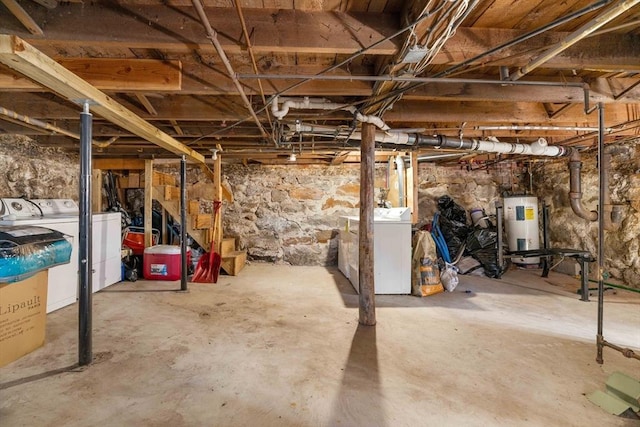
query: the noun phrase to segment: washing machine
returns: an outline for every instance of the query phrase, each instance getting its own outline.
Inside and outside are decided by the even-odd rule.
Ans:
[[[72,237],[72,253],[69,263],[49,268],[48,281],[47,312],[51,312],[75,302],[77,298],[78,281],[77,277],[78,271],[78,248],[79,220],[77,204],[72,200],[53,199],[49,200],[32,200],[13,198],[0,199],[1,204],[0,217],[0,226],[31,225],[43,227],[58,231]]]
[[[73,245],[70,263],[54,267],[49,269],[47,304],[47,313],[74,303],[78,299],[79,225],[79,208],[76,202],[70,199],[15,199],[5,198],[0,200],[0,225],[36,225],[58,231],[73,237]],[[121,253],[120,249],[121,235],[121,214],[117,212],[92,214],[92,283],[93,293],[121,281]]]

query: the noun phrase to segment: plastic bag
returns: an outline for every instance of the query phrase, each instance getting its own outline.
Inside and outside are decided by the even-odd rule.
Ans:
[[[444,271],[441,273],[440,278],[443,286],[448,292],[452,292],[457,286],[459,282],[458,274],[458,270],[453,264],[446,263]]]
[[[41,271],[57,265],[69,263],[72,251],[72,237],[47,228],[34,226],[1,226],[0,231],[0,283],[9,283],[23,280]]]
[[[470,227],[463,223],[440,216],[438,220],[438,226],[449,250],[449,254],[452,260],[456,259],[462,246],[470,231]]]
[[[497,243],[497,230],[494,226],[486,229],[476,228],[468,237],[466,241],[466,247],[471,256],[480,262],[487,276],[493,278],[500,278],[504,272],[504,269],[498,265],[498,257],[496,245]]]
[[[467,219],[466,210],[462,207],[454,202],[450,196],[445,195],[438,199],[438,210],[441,212],[442,216],[450,220],[466,225]]]
[[[432,295],[437,293],[444,292],[444,288],[440,280],[439,270],[437,263],[436,246],[429,232],[425,231],[418,231],[414,237],[412,264],[412,294],[421,297]]]

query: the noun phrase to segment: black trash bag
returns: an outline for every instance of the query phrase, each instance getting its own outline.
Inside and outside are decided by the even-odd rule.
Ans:
[[[453,220],[440,216],[438,220],[440,230],[449,250],[449,253],[452,260],[456,258],[471,229],[471,228],[464,223]]]
[[[476,228],[468,236],[466,240],[466,249],[472,257],[480,262],[487,276],[493,278],[500,278],[504,272],[504,268],[498,265],[497,242],[497,229],[493,227],[484,229],[482,228]]]
[[[498,265],[496,252],[494,248],[486,248],[477,250],[471,254],[472,257],[480,262],[484,270],[486,276],[493,278],[500,278],[505,271]]]
[[[466,240],[466,247],[468,252],[472,252],[479,249],[490,248],[488,247],[495,248],[497,241],[497,230],[494,228],[475,228],[468,236]]]
[[[450,196],[445,195],[438,199],[438,209],[442,216],[450,220],[465,224],[466,225],[467,221],[467,217],[466,210],[462,207],[454,202]]]

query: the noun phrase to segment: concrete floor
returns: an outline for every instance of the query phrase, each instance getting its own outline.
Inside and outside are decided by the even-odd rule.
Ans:
[[[640,378],[640,364],[606,348],[604,366],[595,363],[596,302],[581,303],[575,294],[565,291],[567,280],[577,286],[577,280],[553,273],[548,279],[538,278],[539,271],[509,271],[501,281],[463,275],[456,291],[424,298],[405,296],[377,296],[377,327],[358,327],[358,296],[337,269],[250,264],[238,277],[221,276],[218,284],[191,284],[189,293],[175,293],[178,282],[124,282],[94,295],[94,363],[89,369],[60,372],[76,362],[77,306],[67,307],[47,316],[47,345],[0,370],[0,425],[5,426],[133,426],[583,426],[624,426],[637,424],[607,414],[589,402],[583,395],[603,387],[608,374],[618,370]],[[605,339],[621,345],[640,349],[640,298],[621,292],[608,298],[605,313]]]

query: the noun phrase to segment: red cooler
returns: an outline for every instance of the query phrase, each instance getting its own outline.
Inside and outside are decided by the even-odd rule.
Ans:
[[[180,246],[166,245],[157,245],[144,249],[143,260],[143,274],[145,279],[150,280],[159,280],[173,281],[181,279],[181,250]],[[187,261],[189,264],[190,252],[190,248],[187,248]]]

